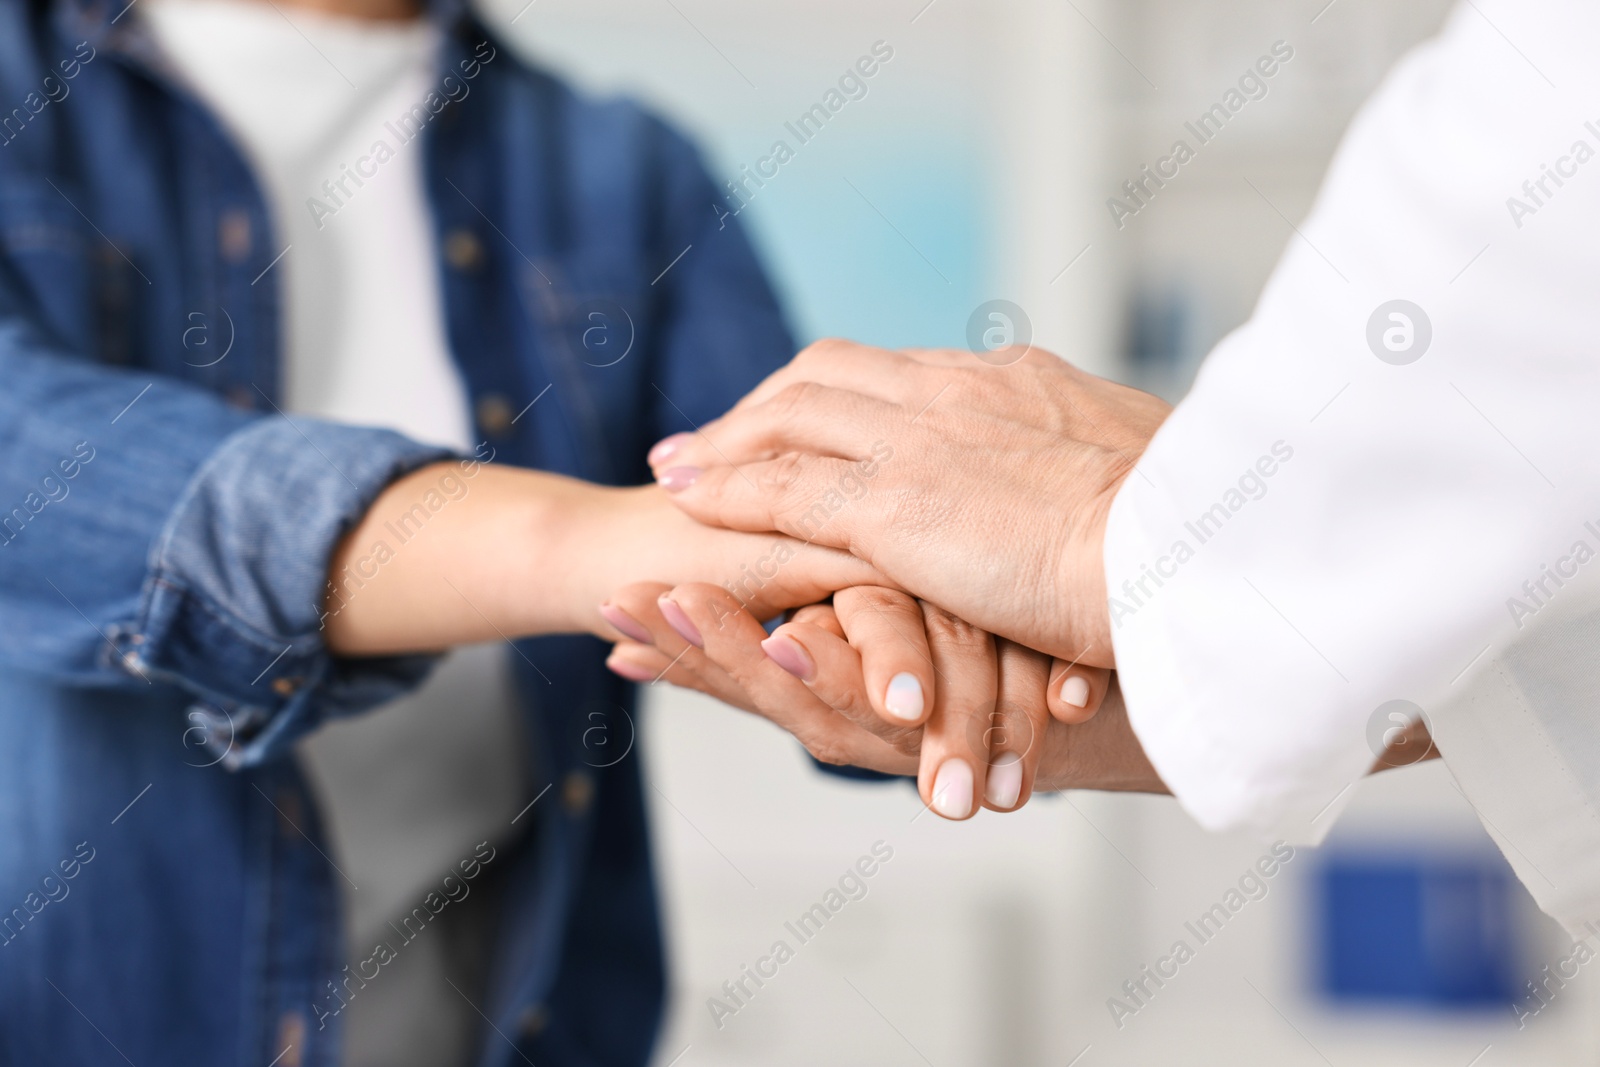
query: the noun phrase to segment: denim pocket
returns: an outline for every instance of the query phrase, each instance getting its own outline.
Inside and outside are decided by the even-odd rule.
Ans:
[[[34,301],[42,322],[66,348],[112,364],[130,364],[135,350],[141,302],[150,283],[133,259],[125,242],[117,243],[80,212],[87,198],[81,192],[32,177],[0,182],[0,255],[15,276],[18,289]]]

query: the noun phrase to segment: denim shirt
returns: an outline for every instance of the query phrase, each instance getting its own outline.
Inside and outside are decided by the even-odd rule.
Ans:
[[[286,417],[278,409],[280,308],[274,268],[284,253],[248,165],[215,120],[172,79],[126,1],[0,0],[0,1064],[335,1065],[340,1017],[326,1008],[348,980],[329,850],[290,747],[325,720],[357,713],[404,693],[427,673],[428,658],[334,659],[318,625],[331,548],[389,481],[442,455],[392,432]],[[469,389],[483,457],[617,485],[645,481],[648,444],[716,416],[793,352],[772,292],[689,144],[633,104],[585,100],[517,59],[469,14],[442,3],[431,14],[446,27],[439,111],[424,130],[425,169],[451,348]],[[527,843],[492,857],[505,886],[489,988],[474,1005],[486,1018],[480,1064],[644,1064],[658,1026],[665,980],[636,752],[633,689],[603,669],[604,644],[584,635],[517,641],[534,770]]]

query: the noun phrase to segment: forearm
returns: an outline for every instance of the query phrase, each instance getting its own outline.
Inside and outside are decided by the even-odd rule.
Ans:
[[[1083,724],[1073,725],[1052,721],[1045,737],[1045,746],[1035,791],[1082,789],[1170,794],[1170,789],[1162,782],[1129,723],[1120,688],[1114,680],[1097,715]],[[1368,771],[1369,775],[1441,757],[1424,722],[1416,722],[1393,741]]]
[[[775,611],[824,598],[837,588],[879,580],[871,568],[845,553],[800,544],[776,535],[751,535],[701,526],[670,504],[658,486],[611,489],[548,473],[468,462],[427,466],[391,484],[340,543],[330,562],[324,624],[329,647],[337,654],[358,656],[432,650],[481,641],[570,632],[610,633],[596,610],[615,588],[648,579],[673,584],[698,580],[736,585],[763,610]]]
[[[342,655],[373,655],[442,649],[459,644],[583,628],[574,609],[591,566],[573,549],[588,542],[572,536],[576,527],[593,528],[591,517],[607,490],[544,472],[468,462],[439,463],[422,468],[392,483],[338,545],[330,561],[323,622],[329,648]]]

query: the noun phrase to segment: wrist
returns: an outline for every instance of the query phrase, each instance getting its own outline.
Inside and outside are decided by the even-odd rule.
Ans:
[[[619,588],[644,580],[671,584],[706,577],[706,543],[729,534],[703,527],[677,510],[656,485],[616,488],[568,481],[567,489],[544,522],[554,532],[546,585],[562,623],[557,629],[608,636],[611,632],[596,610]]]
[[[615,586],[620,560],[630,557],[636,535],[629,517],[635,512],[628,498],[631,491],[553,476],[545,476],[551,481],[545,491],[537,494],[521,519],[528,552],[537,554],[520,598],[525,604],[523,623],[525,633],[603,633],[596,609]]]
[[[331,558],[324,624],[328,646],[341,655],[374,655],[440,649],[460,644],[545,633],[565,628],[564,603],[549,587],[563,575],[556,539],[579,483],[538,472],[463,461],[430,465],[404,476],[385,489],[339,545]]]
[[[1033,788],[1039,792],[1075,789],[1171,794],[1150,762],[1128,720],[1119,688],[1114,681],[1099,712],[1085,723],[1070,725],[1052,719],[1046,731],[1044,751]]]
[[[1065,625],[1059,638],[1060,646],[1052,654],[1090,666],[1114,668],[1115,662],[1104,560],[1105,536],[1112,502],[1123,479],[1119,479],[1083,505],[1080,512],[1065,524],[1057,563],[1053,607]]]

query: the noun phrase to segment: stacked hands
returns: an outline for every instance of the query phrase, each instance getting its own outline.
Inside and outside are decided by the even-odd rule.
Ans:
[[[1015,361],[1000,367],[961,351],[889,351],[829,340],[809,347],[718,421],[660,442],[648,457],[659,484],[681,511],[703,525],[744,532],[749,556],[720,558],[723,584],[638,582],[620,588],[601,606],[598,632],[617,642],[607,665],[635,682],[671,681],[764,716],[795,735],[817,759],[917,777],[922,801],[946,819],[966,819],[981,805],[1000,812],[1019,809],[1035,791],[1080,788],[1165,792],[1128,724],[1116,684],[1100,544],[1111,500],[1169,409],[1160,399],[1086,375],[1045,352],[1013,350]],[[786,616],[769,637],[763,620]]]
[[[1111,501],[1170,408],[1155,397],[1090,376],[1039,350],[989,355],[1017,359],[1000,367],[961,351],[886,351],[832,340],[813,345],[714,423],[658,443],[649,456],[659,484],[615,489],[536,470],[464,460],[427,465],[392,482],[333,550],[321,620],[329,649],[346,656],[390,655],[518,636],[589,631],[617,643],[608,663],[625,678],[697,688],[784,726],[823,761],[918,777],[923,801],[946,818],[967,819],[979,805],[1014,811],[1035,791],[1077,788],[1166,792],[1131,730],[1115,680],[1101,544]],[[421,514],[428,530],[394,551],[387,541]],[[761,624],[787,614],[769,638]]]

